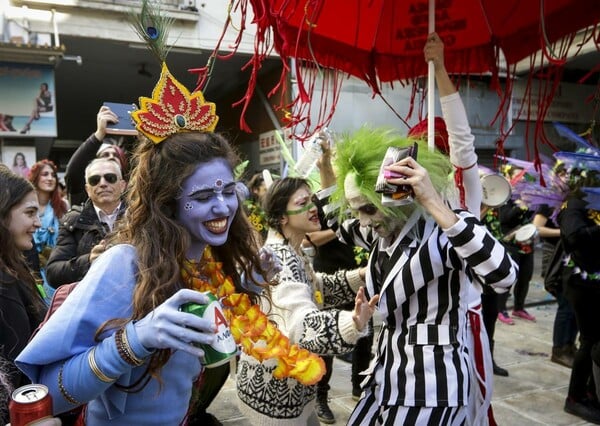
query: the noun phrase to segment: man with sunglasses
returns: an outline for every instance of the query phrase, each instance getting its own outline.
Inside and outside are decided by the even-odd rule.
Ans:
[[[59,231],[58,242],[51,255],[47,267],[47,273],[50,284],[56,288],[61,285],[81,280],[94,260],[105,250],[104,237],[115,228],[115,223],[123,214],[125,207],[122,197],[127,183],[123,180],[120,166],[117,162],[104,158],[100,158],[92,161],[85,169],[86,191],[89,198],[83,206],[74,206],[64,217]]]

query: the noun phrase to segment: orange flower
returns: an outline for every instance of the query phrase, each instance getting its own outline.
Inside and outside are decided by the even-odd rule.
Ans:
[[[229,277],[226,277],[222,284],[218,287],[217,288],[217,297],[220,299],[231,295],[235,293],[235,286]]]
[[[244,352],[254,357],[260,362],[269,359],[277,359],[277,366],[273,374],[275,378],[282,379],[290,376],[305,385],[312,385],[318,382],[326,371],[324,362],[319,356],[295,345],[290,345],[289,339],[276,327],[260,309],[258,305],[252,303],[248,294],[235,292],[235,286],[231,278],[222,274],[222,262],[216,262],[212,256],[211,250],[208,246],[203,253],[203,260],[199,263],[187,262],[181,269],[182,279],[192,288],[200,292],[210,291],[220,299],[234,339]]]
[[[243,315],[252,305],[251,301],[248,295],[244,293],[234,293],[223,300],[223,306],[230,309],[234,313],[238,315]]]
[[[246,330],[250,327],[250,323],[249,319],[245,316],[233,316],[230,322],[230,328],[233,336],[237,343],[242,337],[248,337],[248,334],[246,334]]]
[[[258,305],[254,305],[246,311],[246,315],[249,320],[252,324],[252,332],[251,336],[254,337],[260,336],[266,328],[268,323],[268,319],[264,313],[260,309]]]
[[[278,364],[276,368],[272,373],[275,378],[280,379],[284,379],[291,376],[291,372],[292,368],[287,361],[289,361],[285,358],[278,358]]]
[[[305,385],[313,385],[319,382],[323,375],[322,371],[326,368],[322,358],[311,353],[309,358],[300,361],[290,373],[289,375]]]

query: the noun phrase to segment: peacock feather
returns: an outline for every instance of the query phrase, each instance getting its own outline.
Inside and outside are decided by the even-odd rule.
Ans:
[[[165,62],[165,60],[170,48],[166,45],[168,34],[174,19],[161,13],[160,1],[148,0],[142,0],[139,12],[132,10],[129,14],[129,19],[133,28],[141,39],[146,42],[148,48],[158,59],[160,63]]]

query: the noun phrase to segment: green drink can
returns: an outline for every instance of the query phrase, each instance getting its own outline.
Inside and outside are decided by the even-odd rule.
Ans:
[[[203,364],[206,368],[213,368],[225,364],[233,357],[237,355],[238,349],[230,329],[224,315],[221,304],[215,295],[209,292],[202,293],[207,296],[209,300],[208,304],[202,305],[194,303],[187,303],[181,306],[180,310],[184,312],[191,313],[205,319],[209,320],[216,325],[217,329],[213,345],[203,344],[196,344],[205,352]]]

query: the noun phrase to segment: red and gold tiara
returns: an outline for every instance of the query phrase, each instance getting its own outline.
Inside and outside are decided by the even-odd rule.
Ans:
[[[172,134],[184,131],[196,131],[213,132],[219,119],[215,112],[215,103],[206,102],[201,91],[197,91],[191,94],[183,85],[172,76],[164,62],[163,61],[161,76],[152,93],[152,98],[140,97],[140,108],[131,114],[136,124],[136,129],[157,144],[163,141]]]

